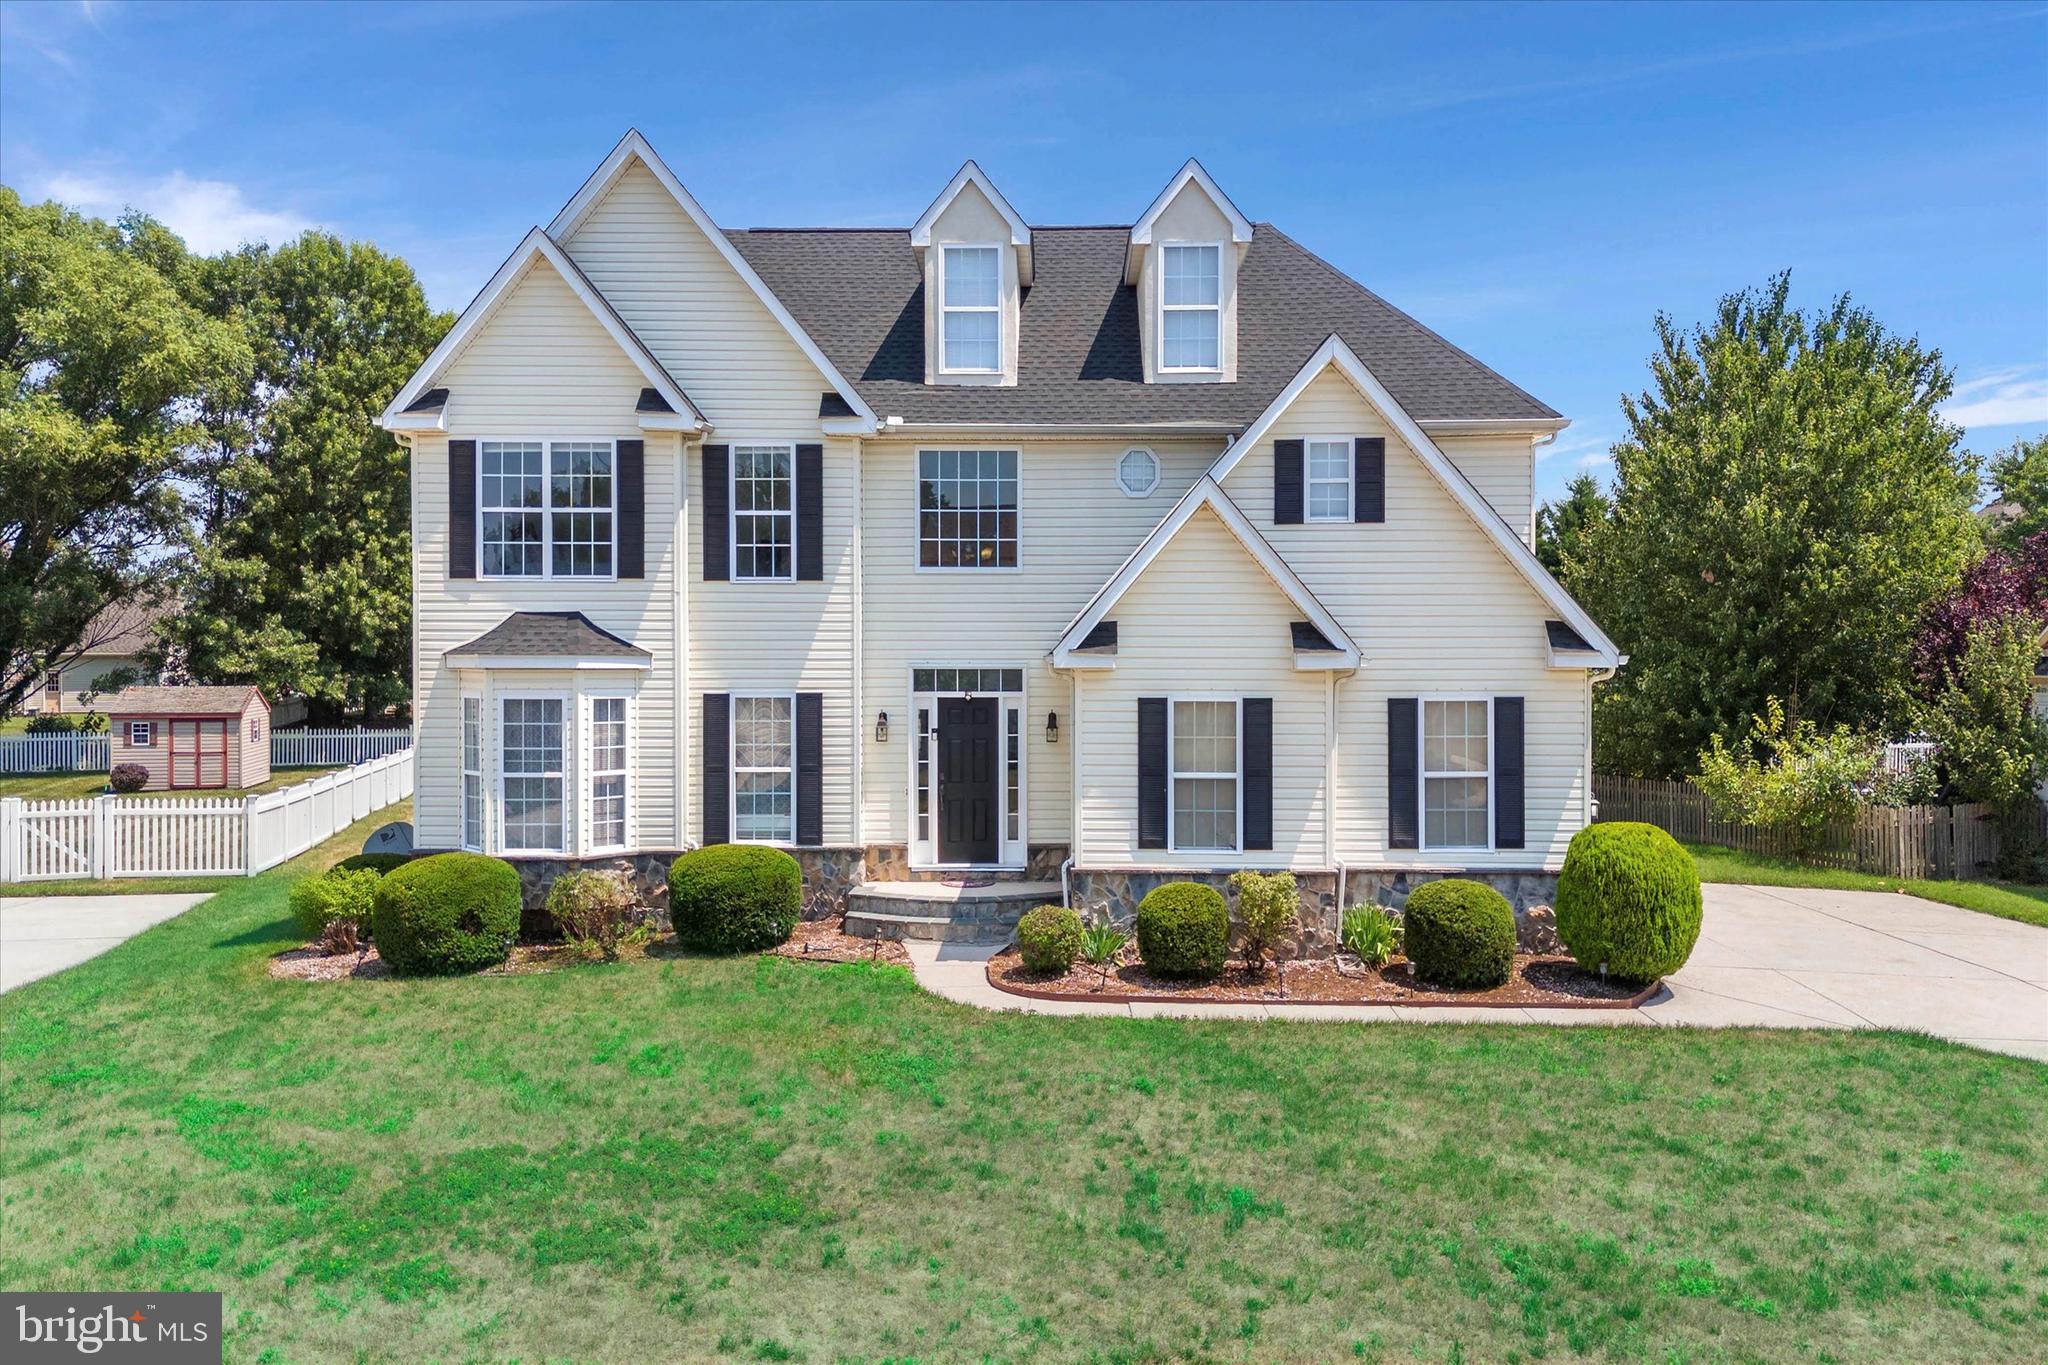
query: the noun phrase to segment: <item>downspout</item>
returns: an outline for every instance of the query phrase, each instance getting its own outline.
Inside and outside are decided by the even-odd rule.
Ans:
[[[850,841],[860,849],[864,881],[866,848],[864,833],[864,749],[867,735],[864,704],[864,549],[862,512],[864,495],[864,450],[856,439],[852,472],[853,484],[851,542],[852,575],[851,612],[852,719],[851,748],[851,808],[849,814]]]
[[[1082,728],[1078,696],[1078,674],[1070,673],[1068,677],[1070,704],[1070,725],[1072,732],[1072,748],[1070,762],[1070,850],[1060,869],[1063,905],[1072,906],[1071,875],[1080,857],[1082,826],[1080,804],[1081,737]]]
[[[1593,791],[1593,688],[1601,683],[1612,679],[1618,671],[1618,665],[1588,675],[1584,715],[1586,785],[1582,825],[1589,825],[1595,821],[1598,803]],[[1621,662],[1626,663],[1626,655]]]
[[[1325,773],[1324,864],[1335,868],[1337,881],[1335,894],[1337,929],[1341,936],[1348,882],[1347,869],[1337,857],[1336,846],[1338,749],[1337,698],[1338,673],[1332,669],[1328,675],[1326,694],[1326,769]]]
[[[676,552],[673,559],[676,652],[675,716],[676,750],[673,758],[675,823],[673,844],[678,851],[688,849],[690,816],[688,766],[693,751],[689,701],[692,643],[689,627],[689,565],[688,512],[690,504],[690,483],[687,453],[690,440],[679,434],[676,463],[675,536]]]

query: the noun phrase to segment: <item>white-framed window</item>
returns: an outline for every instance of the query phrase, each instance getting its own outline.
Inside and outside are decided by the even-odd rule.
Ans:
[[[1175,850],[1234,851],[1241,847],[1241,704],[1238,699],[1175,698],[1170,701],[1168,745],[1170,771],[1169,846]]]
[[[129,743],[131,747],[153,747],[153,722],[141,721],[131,721],[129,727]]]
[[[789,844],[795,841],[794,773],[795,739],[793,694],[733,696],[731,725],[732,829],[735,842]]]
[[[1220,368],[1220,245],[1165,245],[1161,247],[1160,298],[1160,369],[1167,371],[1212,371]]]
[[[499,783],[501,851],[508,853],[560,853],[566,851],[567,820],[565,798],[565,699],[559,695],[545,696],[505,696],[501,700]]]
[[[1423,699],[1421,732],[1422,844],[1424,848],[1484,849],[1490,846],[1490,734],[1491,702],[1486,697]]]
[[[732,447],[731,578],[736,581],[794,581],[794,446],[786,444],[747,444]]]
[[[478,498],[480,572],[484,578],[607,578],[614,575],[617,487],[613,441],[486,441],[478,442]]]
[[[1118,486],[1127,497],[1142,498],[1154,491],[1159,483],[1159,462],[1153,451],[1142,447],[1135,447],[1125,451],[1119,458],[1116,468]]]
[[[1015,450],[919,450],[919,568],[1013,569],[1019,566],[1019,452]]]
[[[466,850],[481,851],[484,845],[485,801],[483,767],[483,699],[475,694],[461,697],[462,715],[461,748],[462,780],[462,825],[461,846]]]
[[[1321,437],[1304,440],[1305,520],[1313,522],[1351,522],[1353,515],[1353,475],[1355,467],[1351,437]]]
[[[590,817],[589,846],[592,851],[621,849],[628,845],[629,701],[625,696],[597,696],[590,698],[590,732],[588,766]]]
[[[942,250],[941,275],[942,300],[941,315],[942,372],[952,373],[999,373],[1001,369],[1001,303],[1002,293],[1000,248],[992,245],[945,246]]]

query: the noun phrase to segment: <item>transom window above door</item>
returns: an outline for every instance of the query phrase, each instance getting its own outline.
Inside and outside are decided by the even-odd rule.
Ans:
[[[1002,291],[1000,249],[994,246],[946,246],[942,253],[942,370],[957,373],[998,373],[1001,369],[1000,319]]]
[[[478,446],[478,510],[482,576],[487,577],[610,577],[614,573],[616,486],[613,443],[609,442],[482,441]]]
[[[735,445],[732,450],[732,578],[736,581],[792,581],[794,577],[794,512],[793,445]]]
[[[919,567],[947,569],[1012,569],[1018,567],[1018,452],[1014,450],[924,450],[919,452]]]

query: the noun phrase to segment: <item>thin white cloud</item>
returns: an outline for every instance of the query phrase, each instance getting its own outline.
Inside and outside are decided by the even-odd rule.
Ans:
[[[1987,427],[2048,424],[2048,367],[2036,366],[2000,369],[1957,385],[1953,397],[1939,409],[1943,418],[1967,429]]]
[[[110,219],[130,208],[142,210],[170,227],[197,253],[211,255],[251,242],[284,242],[313,225],[310,220],[288,211],[264,209],[250,203],[239,186],[219,180],[193,179],[180,171],[151,181],[123,181],[104,177],[59,172],[38,186],[39,196],[58,200],[81,212]]]
[[[1539,464],[1564,462],[1580,468],[1588,467],[1589,462],[1602,462],[1611,459],[1609,452],[1614,439],[1611,435],[1593,431],[1575,433],[1568,429],[1553,442],[1537,448],[1536,457]]]

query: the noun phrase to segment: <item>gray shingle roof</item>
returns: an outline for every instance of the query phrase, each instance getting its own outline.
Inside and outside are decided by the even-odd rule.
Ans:
[[[523,612],[513,614],[480,637],[451,649],[447,653],[499,656],[652,659],[648,652],[594,625],[582,612]]]
[[[240,715],[253,694],[260,694],[255,685],[220,685],[216,686],[137,686],[124,689],[105,701],[105,711],[111,718],[135,715]]]
[[[1566,622],[1559,620],[1548,620],[1545,624],[1548,643],[1552,649],[1571,652],[1592,652],[1594,648],[1582,635]]]
[[[1019,382],[1015,387],[952,387],[924,385],[923,287],[916,255],[903,229],[735,230],[726,235],[875,412],[917,422],[1114,424],[1184,422],[1243,427],[1256,418],[1332,331],[1340,335],[1416,419],[1556,419],[1556,412],[1350,279],[1270,225],[1258,224],[1239,276],[1239,380],[1233,384],[1144,384],[1135,291],[1122,283],[1128,227],[1033,228],[1034,282],[1022,301]]]
[[[1291,640],[1293,649],[1304,651],[1335,651],[1340,648],[1310,621],[1295,621],[1290,623]]]

